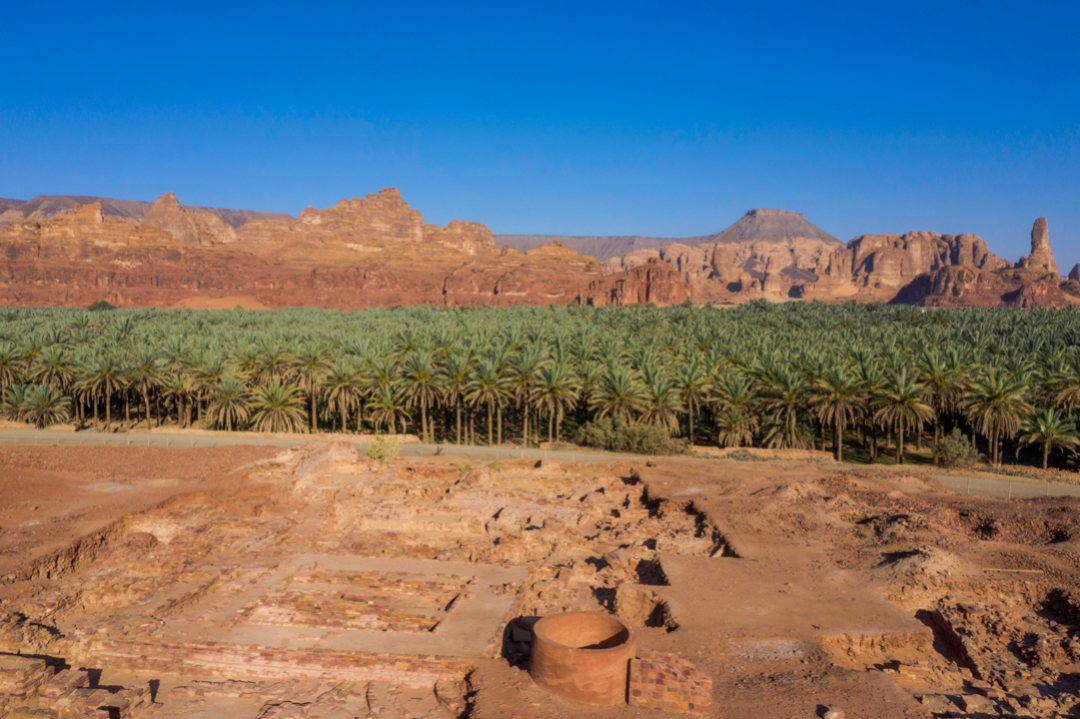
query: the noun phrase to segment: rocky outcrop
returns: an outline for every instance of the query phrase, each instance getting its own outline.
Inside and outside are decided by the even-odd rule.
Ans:
[[[264,236],[252,240],[246,224],[235,242],[206,241],[205,217],[181,206],[171,194],[160,199],[148,223],[105,218],[100,204],[74,205],[71,212],[43,221],[16,219],[0,239],[0,304],[86,306],[102,298],[117,306],[262,307],[314,306],[335,309],[421,304],[442,306],[588,303],[591,286],[596,304],[627,304],[642,301],[663,304],[685,300],[677,273],[664,264],[611,277],[601,296],[599,282],[602,278],[600,262],[557,243],[522,253],[509,249],[497,252],[489,229],[478,223],[454,221],[442,228],[424,224],[419,212],[409,209],[396,191],[384,192],[322,211],[313,210],[296,220],[255,220]]]
[[[660,306],[668,306],[683,303],[690,296],[690,287],[677,271],[657,257],[652,257],[646,263],[602,278],[590,283],[584,297],[584,303],[595,306],[611,305],[620,306],[642,304],[654,304]]]
[[[0,211],[12,209],[18,210],[23,218],[32,219],[40,222],[62,214],[70,214],[74,204],[86,205],[93,204],[100,204],[104,218],[129,221],[137,224],[144,215],[154,207],[152,202],[84,196],[38,196],[26,202],[0,200]],[[191,206],[185,208],[198,213],[210,213],[216,215],[233,228],[237,227],[252,219],[291,219],[286,213],[268,212]]]
[[[1063,307],[1080,305],[1080,283],[1073,280],[1062,281],[1050,247],[1046,219],[1040,217],[1034,224],[1031,236],[1032,254],[1019,260],[1015,268],[1007,264],[1003,267],[996,261],[968,264],[955,264],[934,269],[916,278],[897,293],[893,301],[938,307],[967,306]]]
[[[141,218],[141,224],[146,227],[156,227],[164,230],[179,242],[190,244],[209,244],[235,242],[237,238],[235,230],[216,215],[211,213],[199,213],[183,207],[179,202],[174,193],[170,192],[158,198],[151,209]]]
[[[1068,278],[1070,280],[1080,281],[1080,263],[1076,264],[1069,273]]]
[[[1026,270],[1050,273],[1057,277],[1059,276],[1059,270],[1054,258],[1049,241],[1048,222],[1046,218],[1038,218],[1034,223],[1031,233],[1031,252],[1029,256],[1020,259],[1018,266]]]

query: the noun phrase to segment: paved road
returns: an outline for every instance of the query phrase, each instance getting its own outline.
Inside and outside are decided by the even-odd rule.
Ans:
[[[966,477],[934,474],[933,477],[956,492],[995,497],[1027,498],[1049,496],[1073,496],[1080,497],[1080,485],[1068,485],[1038,482],[1027,480],[994,479],[988,478]]]
[[[38,431],[29,430],[0,430],[0,444],[81,445],[146,446],[180,448],[246,445],[287,447],[310,441],[334,441],[297,435],[296,439],[252,437],[144,433],[110,434],[87,431]],[[530,449],[478,447],[410,443],[399,445],[399,455],[408,457],[446,455],[487,462],[516,458],[570,460],[645,459],[641,456],[589,450],[558,451]],[[934,474],[933,477],[954,491],[985,496],[1025,498],[1047,496],[1080,496],[1080,486],[1042,483],[1020,480],[980,478]],[[353,443],[360,453],[366,453],[371,445],[364,443]]]

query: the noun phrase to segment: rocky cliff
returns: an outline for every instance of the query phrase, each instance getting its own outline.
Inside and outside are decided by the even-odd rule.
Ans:
[[[38,196],[28,201],[6,200],[0,198],[0,212],[11,210],[18,212],[18,219],[46,220],[61,214],[70,214],[74,204],[87,205],[95,203],[101,205],[103,217],[114,219],[125,220],[138,223],[143,216],[152,209],[154,203],[144,201],[128,200],[87,196]],[[289,215],[284,213],[191,206],[185,208],[198,213],[210,213],[218,216],[224,222],[234,228],[238,227],[251,219],[289,219]]]
[[[0,304],[86,306],[102,298],[118,306],[217,306],[223,301],[255,307],[311,306],[340,309],[417,304],[447,306],[533,304],[542,305],[590,302],[589,287],[603,276],[599,262],[556,244],[527,252],[497,251],[491,232],[479,223],[453,221],[445,227],[424,224],[420,212],[409,208],[396,190],[389,189],[362,199],[346,200],[322,212],[309,207],[299,218],[251,220],[235,232],[217,217],[185,209],[171,193],[162,196],[138,223],[105,217],[100,203],[74,204],[70,212],[46,220],[16,219],[0,237]],[[644,297],[661,305],[666,297],[683,298],[662,285],[673,277],[641,273],[625,278],[620,291],[596,302],[622,304]]]
[[[1008,263],[1001,265],[997,261],[969,264],[954,264],[934,269],[916,278],[897,293],[894,301],[937,307],[960,306],[1016,306],[1021,307],[1042,306],[1059,307],[1080,305],[1080,283],[1061,279],[1050,245],[1047,218],[1040,218],[1035,221],[1031,234],[1031,253],[1020,259],[1015,267]]]

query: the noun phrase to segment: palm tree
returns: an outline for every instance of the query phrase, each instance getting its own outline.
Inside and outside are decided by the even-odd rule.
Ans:
[[[310,343],[302,347],[295,360],[295,373],[299,380],[299,384],[301,388],[309,398],[309,410],[310,432],[314,433],[316,429],[317,409],[317,399],[320,389],[326,378],[326,371],[329,366],[329,360],[326,352]]]
[[[409,354],[403,363],[399,385],[409,407],[419,405],[421,413],[421,426],[422,442],[434,443],[434,432],[428,421],[428,408],[436,402],[442,391],[441,377],[435,365],[432,354],[425,350],[418,350]]]
[[[472,376],[466,391],[466,401],[475,406],[483,406],[487,409],[488,429],[488,445],[492,445],[494,440],[493,429],[494,415],[498,413],[498,440],[501,445],[502,428],[501,423],[501,409],[511,390],[511,384],[509,379],[501,370],[495,361],[489,358],[483,358],[474,366]]]
[[[609,415],[616,417],[620,416],[631,421],[643,410],[647,402],[647,393],[640,380],[628,369],[620,364],[610,364],[601,378],[590,401],[591,408],[599,410],[598,417],[602,418]]]
[[[160,389],[160,394],[167,402],[171,401],[176,406],[178,423],[181,428],[187,428],[190,423],[189,399],[195,394],[196,389],[190,376],[186,374],[174,374],[163,379]]]
[[[21,380],[23,374],[21,369],[22,359],[14,345],[8,342],[0,342],[0,395],[6,392],[7,388]]]
[[[54,424],[66,422],[70,417],[70,399],[64,395],[58,388],[51,384],[42,384],[35,387],[26,395],[24,416],[38,427],[44,428]]]
[[[1022,420],[1033,414],[1034,408],[1027,402],[1028,382],[1012,378],[992,365],[982,371],[971,383],[968,394],[963,406],[968,418],[977,430],[987,438],[993,464],[1000,464],[1000,439],[1004,436],[1014,437],[1020,429]]]
[[[692,356],[677,364],[673,379],[675,388],[681,398],[688,417],[688,435],[691,448],[695,442],[695,417],[698,408],[709,401],[711,388],[707,374],[702,363],[697,360],[696,356]]]
[[[302,402],[300,387],[295,384],[284,382],[280,377],[270,374],[270,380],[267,385],[256,388],[252,400],[251,406],[254,411],[252,417],[252,425],[257,432],[303,432],[307,418]]]
[[[843,432],[846,425],[854,419],[859,409],[859,389],[858,382],[846,370],[839,366],[833,366],[825,371],[824,375],[816,382],[812,405],[815,413],[822,423],[834,427],[835,457],[838,462],[843,462]]]
[[[65,348],[61,345],[51,345],[44,348],[36,358],[29,372],[29,377],[32,382],[43,385],[52,385],[61,390],[69,389],[76,374],[76,368]]]
[[[233,375],[227,374],[222,377],[216,386],[211,389],[210,401],[207,411],[207,418],[210,423],[216,426],[224,425],[227,431],[233,431],[234,426],[239,427],[247,421],[250,415],[251,405],[250,401],[251,393],[243,382]]]
[[[538,371],[545,361],[546,349],[538,342],[533,342],[525,347],[510,363],[509,371],[512,388],[511,392],[522,412],[522,426],[523,442],[526,446],[530,444],[529,418],[531,413],[531,402],[536,384]]]
[[[347,431],[347,420],[348,412],[362,404],[363,398],[363,386],[362,377],[354,361],[350,359],[338,358],[334,365],[328,370],[326,381],[327,387],[327,402],[332,407],[336,407],[340,414],[342,432]],[[360,419],[358,415],[357,432],[361,432]]]
[[[1058,410],[1051,408],[1038,410],[1033,417],[1024,421],[1020,429],[1020,446],[1025,446],[1031,444],[1041,444],[1043,448],[1042,468],[1047,470],[1049,454],[1053,449],[1072,449],[1080,445],[1080,437],[1077,436],[1075,423],[1062,415]]]
[[[732,406],[720,412],[716,419],[718,430],[718,444],[723,447],[741,447],[743,443],[748,445],[752,444],[754,434],[758,431],[759,425],[757,418],[744,407]]]
[[[564,414],[566,409],[575,405],[578,398],[576,379],[565,361],[555,361],[540,368],[537,380],[537,385],[533,392],[538,407],[548,415],[548,442],[559,442]]]
[[[376,423],[376,427],[384,423],[388,425],[391,433],[396,435],[397,431],[396,423],[399,418],[402,424],[402,434],[406,433],[407,427],[408,415],[399,393],[393,384],[380,384],[373,395],[368,404],[368,411],[371,418]]]
[[[268,385],[275,379],[283,381],[291,377],[295,369],[294,358],[291,352],[282,346],[277,344],[265,343],[260,349],[257,365],[255,369],[259,384]]]
[[[770,373],[765,377],[766,397],[764,406],[766,411],[779,413],[784,419],[786,427],[786,446],[792,448],[798,447],[796,430],[798,414],[806,401],[809,390],[805,379],[799,374],[783,366]]]
[[[88,393],[94,404],[94,420],[98,419],[97,406],[98,401],[103,400],[106,414],[106,423],[105,428],[108,432],[111,427],[111,405],[113,396],[124,386],[123,368],[119,360],[110,354],[100,354],[91,359],[82,379],[82,386]]]
[[[448,357],[444,369],[444,395],[454,406],[456,417],[456,443],[460,445],[462,441],[462,405],[471,377],[471,359],[468,353],[461,350],[453,351]]]
[[[27,401],[29,393],[33,391],[33,386],[24,384],[12,384],[5,389],[2,408],[5,416],[9,419],[15,421],[24,421],[27,408]]]
[[[908,374],[906,367],[892,372],[879,396],[880,407],[875,416],[879,421],[894,423],[897,430],[896,464],[904,464],[904,440],[906,427],[912,427],[921,433],[923,424],[934,419],[934,410],[926,401],[932,394],[929,388]]]
[[[136,357],[130,369],[132,377],[132,382],[142,395],[146,420],[148,429],[152,428],[149,396],[151,391],[160,387],[165,379],[161,368],[163,364],[161,360],[154,352],[145,350]]]
[[[682,407],[681,397],[666,373],[653,366],[647,366],[643,372],[643,385],[645,392],[645,401],[641,413],[640,420],[645,423],[665,428],[671,434],[678,429],[677,413]]]

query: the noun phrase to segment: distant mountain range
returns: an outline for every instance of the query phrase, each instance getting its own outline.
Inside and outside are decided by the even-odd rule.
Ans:
[[[138,220],[152,208],[155,203],[147,201],[125,200],[87,196],[46,196],[36,197],[27,201],[0,198],[0,212],[14,210],[22,213],[24,217],[42,220],[48,219],[57,215],[71,212],[74,204],[86,205],[100,202],[103,216],[114,219]],[[291,219],[287,213],[227,209],[196,206],[186,206],[196,212],[214,214],[236,229],[249,219]]]
[[[496,234],[495,239],[500,246],[510,246],[523,252],[552,242],[559,241],[582,254],[590,255],[602,261],[624,256],[638,250],[660,250],[671,244],[693,246],[709,243],[731,244],[749,240],[788,241],[799,239],[821,240],[829,243],[842,244],[837,238],[823,231],[807,220],[802,213],[768,209],[749,210],[738,222],[715,234],[681,238],[664,238],[633,236],[581,236]]]

